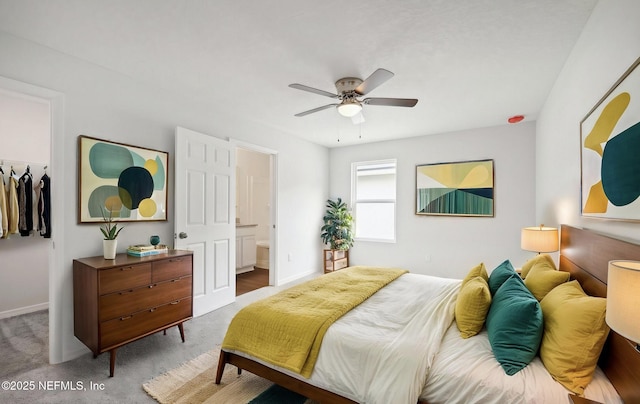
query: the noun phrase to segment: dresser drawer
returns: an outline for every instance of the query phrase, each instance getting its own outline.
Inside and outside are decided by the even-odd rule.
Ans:
[[[151,283],[151,262],[142,264],[130,265],[99,271],[99,292],[101,295],[125,289],[129,289],[147,285]]]
[[[144,287],[117,292],[101,296],[99,304],[99,321],[104,321],[129,315],[146,309],[155,307],[184,298],[192,296],[192,280],[191,276],[184,277],[151,285]]]
[[[182,256],[153,262],[153,271],[152,280],[154,283],[177,278],[188,275],[192,275],[192,256]]]
[[[192,317],[192,305],[191,298],[189,297],[154,308],[118,318],[101,323],[101,349],[105,350],[112,346],[128,341],[172,323]]]

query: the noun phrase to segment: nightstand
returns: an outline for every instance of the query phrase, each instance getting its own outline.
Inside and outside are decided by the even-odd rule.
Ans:
[[[601,404],[601,403],[581,397],[572,394],[568,394],[568,395],[570,399],[573,404]]]

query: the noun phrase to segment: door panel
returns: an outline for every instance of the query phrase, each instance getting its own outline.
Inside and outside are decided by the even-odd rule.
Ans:
[[[229,207],[230,189],[229,176],[217,175],[215,177],[215,192],[218,197],[215,200],[215,224],[221,224],[228,223],[230,211]]]
[[[189,130],[177,126],[176,131],[175,176],[176,180],[175,197],[175,220],[176,248],[194,250],[194,316],[198,316],[235,301],[235,210],[230,209],[235,205],[235,156],[228,141]]]

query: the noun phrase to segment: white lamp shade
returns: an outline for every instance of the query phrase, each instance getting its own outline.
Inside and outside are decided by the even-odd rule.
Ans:
[[[361,104],[356,100],[347,100],[337,106],[338,112],[343,116],[348,117],[352,117],[359,113],[362,109]]]
[[[558,251],[558,229],[550,227],[538,226],[536,227],[531,227],[523,228],[521,232],[521,249],[541,253],[545,253]]]
[[[636,261],[615,260],[617,261],[609,261],[608,270],[606,320],[607,324],[615,331],[622,336],[636,343],[640,342],[640,262]]]

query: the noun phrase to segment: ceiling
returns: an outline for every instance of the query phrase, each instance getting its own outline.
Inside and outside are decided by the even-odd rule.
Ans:
[[[371,0],[367,1],[311,0],[64,0],[45,2],[38,0],[0,0],[0,30],[124,74],[141,82],[190,97],[209,106],[217,119],[244,119],[330,147],[508,124],[510,115],[525,114],[525,121],[535,120],[597,0]],[[420,99],[415,108],[364,106],[364,124],[355,125],[331,108],[303,117],[294,114],[334,102],[329,98],[287,87],[293,82],[335,93],[334,82],[344,76],[364,79],[381,66],[396,75],[366,96]]]

